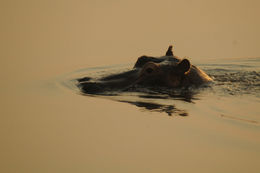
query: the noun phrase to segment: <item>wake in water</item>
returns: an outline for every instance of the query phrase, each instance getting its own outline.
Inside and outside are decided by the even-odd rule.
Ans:
[[[221,95],[226,94],[237,96],[246,94],[258,97],[260,97],[260,58],[250,58],[248,59],[243,59],[235,60],[237,59],[232,59],[226,62],[226,64],[218,64],[208,65],[208,67],[207,71],[214,80],[215,85],[211,87],[216,93]]]
[[[212,75],[211,75],[215,81],[216,89],[221,90],[224,94],[237,95],[241,95],[245,94],[256,95],[254,96],[260,97],[260,73],[256,71],[248,71],[228,72],[230,73],[226,72],[224,74],[220,74],[213,71]]]
[[[107,91],[96,94],[87,94],[81,91],[77,84],[78,84],[77,79],[87,76],[95,80],[96,79],[112,74],[116,74],[122,72],[127,71],[132,68],[128,65],[119,65],[107,67],[103,67],[82,69],[72,73],[63,80],[63,85],[67,86],[82,95],[101,97],[117,101],[131,104],[139,107],[144,110],[159,112],[164,112],[170,115],[174,115],[185,116],[189,115],[188,111],[182,109],[178,109],[174,104],[174,102],[179,101],[190,103],[194,103],[208,93],[212,93],[216,96],[226,97],[231,96],[233,97],[249,95],[258,98],[260,97],[260,58],[247,58],[243,59],[234,59],[216,60],[203,64],[196,64],[200,67],[214,80],[212,84],[203,85],[200,87],[188,87],[176,89],[172,89],[160,87],[144,87],[136,85],[137,86],[114,91]],[[226,63],[220,63],[224,61]]]

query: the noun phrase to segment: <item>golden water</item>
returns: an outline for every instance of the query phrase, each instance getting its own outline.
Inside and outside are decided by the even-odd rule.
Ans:
[[[74,1],[0,1],[0,62],[1,67],[0,114],[0,172],[37,172],[41,173],[58,172],[159,172],[259,172],[260,148],[259,109],[260,103],[259,98],[251,95],[222,97],[213,93],[206,94],[193,104],[180,101],[174,102],[175,106],[188,111],[189,117],[168,116],[164,113],[148,111],[126,103],[122,103],[101,98],[83,96],[60,85],[57,79],[62,75],[84,68],[125,63],[134,63],[137,57],[144,54],[153,55],[163,55],[169,44],[175,44],[175,54],[181,57],[186,56],[200,64],[211,58],[235,57],[233,62],[242,57],[260,57],[260,42],[259,1],[201,1],[171,1],[163,0],[159,2],[143,1]]]

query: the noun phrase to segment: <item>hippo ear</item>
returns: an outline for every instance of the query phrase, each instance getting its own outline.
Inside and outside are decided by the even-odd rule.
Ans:
[[[172,47],[174,46],[170,45],[168,48],[167,53],[166,51],[166,56],[173,56]]]
[[[191,64],[190,66],[190,61],[187,59],[183,59],[182,61],[178,63],[177,67],[179,72],[181,73],[185,73],[185,72],[189,71]]]

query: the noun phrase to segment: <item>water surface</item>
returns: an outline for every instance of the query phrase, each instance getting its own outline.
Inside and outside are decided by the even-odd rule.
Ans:
[[[76,172],[105,173],[137,172],[162,173],[183,172],[210,172],[214,173],[225,172],[247,172],[258,173],[260,169],[260,126],[259,72],[260,38],[259,1],[247,0],[191,1],[168,0],[154,1],[139,0],[123,1],[70,1],[62,0],[50,1],[15,0],[0,2],[0,48],[1,83],[0,98],[0,172],[12,173],[16,172],[25,173],[33,172],[42,173],[56,172],[67,173]],[[197,90],[190,98],[169,97],[166,93],[157,93],[133,92],[110,96],[96,96],[82,95],[73,83],[73,79],[90,75],[98,76],[131,68],[138,57],[142,55],[160,56],[164,54],[169,44],[174,44],[174,54],[181,57],[188,56],[192,63],[206,71],[215,81],[211,86]]]

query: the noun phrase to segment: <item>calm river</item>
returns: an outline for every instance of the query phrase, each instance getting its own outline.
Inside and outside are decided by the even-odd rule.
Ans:
[[[1,67],[0,114],[0,172],[7,173],[84,173],[134,173],[170,173],[174,172],[213,173],[256,173],[260,171],[260,53],[259,48],[260,42],[259,1],[180,1],[172,1],[164,0],[156,2],[132,0],[127,2],[119,1],[34,1],[26,0],[0,2],[1,35],[0,48]],[[82,94],[75,85],[75,78],[113,73],[131,68],[139,56],[144,55],[160,56],[164,54],[169,44],[174,44],[174,53],[180,57],[188,56],[191,62],[201,68],[215,80],[210,86],[201,88],[188,98],[174,98],[162,93],[120,93],[116,95],[96,96]]]

